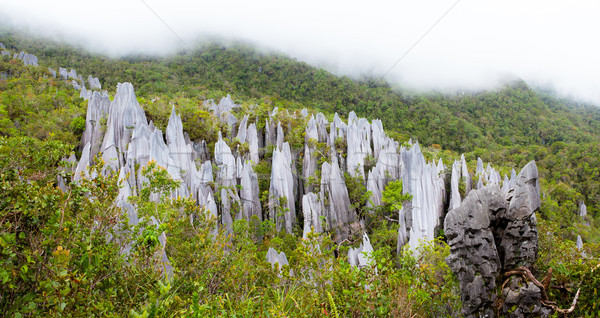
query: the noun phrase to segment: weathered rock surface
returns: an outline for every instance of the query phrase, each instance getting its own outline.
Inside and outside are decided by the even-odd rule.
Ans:
[[[505,272],[520,266],[530,267],[534,263],[537,256],[537,235],[535,213],[540,207],[540,194],[537,167],[533,161],[525,166],[516,178],[514,192],[511,197],[489,178],[488,184],[480,189],[471,191],[459,207],[449,210],[444,223],[444,230],[452,252],[446,260],[453,272],[457,275],[460,285],[463,308],[462,314],[467,317],[494,316],[493,304],[495,297],[496,280]],[[530,305],[535,302],[539,305],[540,290],[533,286],[521,284],[505,288],[503,292],[513,306],[507,315],[517,317],[535,314],[545,314],[544,308],[535,308]],[[487,175],[483,171],[480,176]]]
[[[266,256],[267,262],[271,263],[272,267],[276,267],[275,266],[276,263],[279,268],[281,270],[282,266],[289,265],[286,255],[283,251],[279,253],[274,249],[273,248],[269,248],[269,249]]]
[[[96,90],[101,90],[101,84],[98,78],[97,77],[95,78],[90,75],[88,75],[87,81],[89,85],[91,90],[98,89]]]
[[[409,214],[412,224],[407,224],[409,227],[409,244],[412,250],[416,250],[423,240],[431,239],[435,237],[435,231],[440,225],[444,210],[445,188],[443,179],[440,175],[443,171],[443,167],[432,163],[427,164],[423,156],[417,143],[409,150],[401,150],[403,192],[411,194],[412,198],[410,202],[404,206],[405,212]]]
[[[526,282],[523,278],[515,276],[511,276],[510,281],[502,291],[504,302],[502,309],[503,317],[519,318],[526,317],[549,317],[553,311],[549,308],[542,305],[540,301],[541,297],[541,290],[531,282]]]
[[[303,239],[307,237],[308,233],[312,232],[317,233],[323,233],[324,231],[323,225],[326,221],[326,217],[323,210],[323,205],[318,195],[312,192],[309,192],[303,196],[302,203],[302,207],[304,220]]]
[[[469,317],[476,317],[486,315],[491,317],[495,314],[491,308],[495,298],[496,279],[501,266],[494,238],[494,234],[491,228],[491,217],[506,207],[504,197],[497,186],[471,191],[459,207],[450,211],[445,219],[444,230],[451,249],[451,254],[446,260],[449,266],[455,274],[460,282],[461,298],[463,305],[462,315]]]
[[[579,205],[579,215],[581,218],[585,218],[587,215],[587,206],[586,206],[584,201],[581,201]]]
[[[504,269],[509,270],[518,266],[532,267],[537,257],[537,250],[538,250],[536,222],[535,212],[541,207],[539,179],[537,167],[533,160],[523,168],[517,177],[513,196],[508,207],[507,213],[503,221],[508,222],[502,234],[502,240],[500,246],[500,254],[503,258]]]
[[[16,52],[15,55],[13,58],[14,58],[22,60],[24,65],[27,66],[38,66],[38,59],[35,55],[26,53],[26,52],[21,51],[18,55]]]
[[[101,148],[104,135],[104,128],[108,119],[111,102],[108,96],[104,96],[95,91],[89,100],[86,116],[86,127],[82,136],[81,145],[89,143],[91,144],[91,151],[90,158],[92,161],[94,157],[99,154]]]
[[[348,260],[351,266],[361,268],[374,264],[373,256],[372,254],[374,251],[369,239],[368,235],[364,232],[362,244],[357,248],[350,248],[348,252]]]
[[[292,234],[292,229],[296,219],[294,188],[294,182],[291,167],[292,160],[289,145],[286,141],[281,148],[278,145],[273,152],[271,180],[269,191],[269,215],[271,220],[275,220],[277,230],[285,229],[288,233]]]
[[[326,218],[328,228],[337,230],[338,235],[337,239],[340,241],[348,237],[351,230],[348,225],[356,221],[357,217],[356,213],[351,207],[348,191],[336,158],[334,157],[331,164],[326,162],[322,164],[321,173],[321,188],[320,197],[327,202],[324,206],[324,211]]]

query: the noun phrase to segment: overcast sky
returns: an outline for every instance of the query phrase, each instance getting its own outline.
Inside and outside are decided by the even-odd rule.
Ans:
[[[194,38],[204,35],[246,40],[287,54],[315,65],[324,66],[337,74],[383,76],[387,71],[386,79],[409,88],[422,89],[471,89],[492,88],[502,79],[520,77],[532,84],[552,88],[561,94],[600,105],[600,1],[458,0],[378,1],[330,1],[326,0],[282,1],[255,1],[113,0],[92,1],[86,0],[0,0],[0,21],[21,26],[28,26],[47,35],[60,35],[96,51],[113,55],[140,52],[165,54],[184,46],[160,19],[164,21],[185,43],[191,44]]]

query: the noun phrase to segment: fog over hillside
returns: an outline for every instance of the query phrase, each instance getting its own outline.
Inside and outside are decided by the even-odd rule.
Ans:
[[[278,1],[170,1],[144,0],[127,2],[111,0],[96,3],[67,0],[53,1],[24,0],[0,2],[0,22],[7,25],[23,27],[46,36],[59,37],[84,46],[94,51],[115,56],[131,53],[167,54],[193,44],[196,39],[208,36],[244,40],[326,68],[334,73],[355,76],[383,77],[406,88],[444,90],[493,88],[501,79],[519,77],[531,84],[554,90],[561,95],[600,105],[600,47],[594,33],[600,29],[600,20],[596,19],[600,4],[596,1],[574,1],[567,4],[559,1],[517,1],[431,0],[396,3],[391,1],[369,3],[354,1],[309,1],[282,3]]]

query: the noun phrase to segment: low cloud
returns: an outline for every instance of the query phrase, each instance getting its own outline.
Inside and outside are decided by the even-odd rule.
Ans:
[[[116,56],[133,53],[168,54],[194,42],[200,36],[212,36],[249,41],[319,66],[341,75],[378,77],[388,72],[385,79],[411,89],[426,90],[472,90],[492,88],[503,78],[520,77],[533,84],[549,87],[561,94],[600,105],[600,45],[595,34],[600,28],[600,2],[596,1],[489,1],[461,0],[426,36],[419,40],[457,1],[452,0],[392,1],[264,1],[168,1],[148,0],[87,2],[66,0],[60,1],[21,0],[0,4],[0,19],[5,23],[27,28],[47,36],[58,36],[97,52]]]

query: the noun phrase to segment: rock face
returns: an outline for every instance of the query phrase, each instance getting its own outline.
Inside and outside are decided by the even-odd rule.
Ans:
[[[582,200],[579,205],[579,215],[581,218],[585,218],[587,215],[587,208],[584,202]]]
[[[275,249],[271,248],[269,248],[269,249],[266,256],[267,262],[272,263],[270,264],[274,267],[276,263],[280,270],[281,270],[282,266],[289,265],[286,255],[284,252],[278,253]]]
[[[533,160],[523,168],[517,177],[513,196],[508,207],[506,216],[500,218],[502,222],[507,224],[503,231],[499,251],[503,261],[504,270],[509,270],[518,266],[524,266],[529,267],[533,265],[537,257],[538,244],[537,243],[537,235],[535,211],[539,210],[541,206],[539,180],[537,166]]]
[[[32,66],[38,66],[38,59],[35,55],[26,53],[26,52],[23,52],[23,51],[18,54],[15,53],[14,58],[22,60],[24,65],[27,66],[31,65]]]
[[[348,252],[348,260],[351,266],[360,268],[372,265],[375,262],[372,258],[373,249],[368,236],[365,232],[363,235],[363,241],[361,245],[357,248],[350,248]]]
[[[89,75],[87,79],[87,81],[90,87],[90,89],[95,90],[93,89],[101,90],[101,85],[99,80],[97,77],[95,78],[90,75]]]
[[[323,207],[318,195],[312,192],[309,192],[303,196],[302,202],[302,206],[304,221],[303,238],[306,238],[309,232],[321,233],[324,232],[323,223],[324,225],[326,221],[326,217],[323,211]]]
[[[91,160],[99,153],[104,135],[103,129],[106,124],[111,103],[110,99],[106,96],[104,96],[97,92],[94,92],[91,97],[88,103],[88,107],[86,115],[86,127],[82,137],[81,144],[84,145],[90,142],[91,146]]]
[[[412,250],[416,250],[423,240],[431,239],[435,237],[435,231],[440,225],[444,210],[444,202],[445,194],[444,181],[440,174],[443,170],[443,166],[439,166],[432,163],[427,164],[417,143],[409,150],[401,150],[403,192],[412,195],[412,200],[403,207],[413,223],[407,223],[409,235],[409,244]]]
[[[269,191],[269,211],[270,219],[275,221],[277,230],[285,229],[291,235],[293,226],[296,220],[294,186],[294,178],[292,174],[291,165],[292,160],[289,145],[286,141],[281,148],[277,146],[273,153],[271,181]]]
[[[551,309],[543,306],[540,301],[541,297],[541,290],[531,282],[526,282],[523,278],[514,276],[509,279],[510,280],[510,281],[502,291],[502,295],[504,300],[502,311],[504,317],[512,317],[516,318],[527,317],[549,317],[552,313]]]
[[[459,279],[463,306],[462,314],[467,317],[494,316],[493,304],[495,297],[496,280],[505,272],[519,266],[530,266],[535,262],[537,251],[537,235],[535,213],[540,207],[540,194],[537,168],[534,162],[529,162],[517,176],[513,196],[508,196],[498,185],[491,182],[480,189],[470,192],[460,206],[449,211],[444,224],[444,228],[452,254],[445,260]],[[510,287],[506,292],[517,308],[511,312],[531,313],[525,307],[536,297],[540,298],[540,291],[528,285],[522,288]]]

